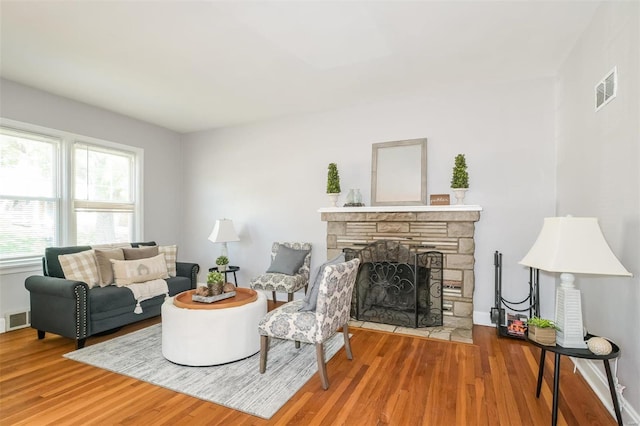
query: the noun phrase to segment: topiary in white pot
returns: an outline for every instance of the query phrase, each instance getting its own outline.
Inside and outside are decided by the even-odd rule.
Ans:
[[[451,187],[457,200],[456,204],[463,205],[465,196],[469,186],[469,178],[467,170],[466,160],[464,154],[458,154],[455,158],[451,183]]]

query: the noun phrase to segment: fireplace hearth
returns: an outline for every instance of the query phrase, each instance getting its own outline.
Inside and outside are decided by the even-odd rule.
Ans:
[[[443,257],[442,253],[434,251],[418,252],[415,248],[397,241],[380,240],[360,249],[344,248],[346,260],[359,258],[361,263],[352,298],[351,316],[357,320],[381,323],[413,328],[443,326],[443,301],[442,297]]]

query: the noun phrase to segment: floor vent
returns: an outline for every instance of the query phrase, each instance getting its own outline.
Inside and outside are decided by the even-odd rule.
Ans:
[[[30,311],[24,311],[20,312],[10,313],[5,314],[6,324],[6,331],[9,331],[17,329],[24,328],[30,326]]]

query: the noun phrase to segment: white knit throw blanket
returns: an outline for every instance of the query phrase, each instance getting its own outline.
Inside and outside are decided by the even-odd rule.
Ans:
[[[133,295],[137,302],[134,313],[139,314],[143,313],[140,302],[154,297],[160,295],[165,294],[165,298],[169,298],[168,291],[168,286],[165,280],[161,279],[158,279],[145,282],[127,285],[127,287],[132,291]]]

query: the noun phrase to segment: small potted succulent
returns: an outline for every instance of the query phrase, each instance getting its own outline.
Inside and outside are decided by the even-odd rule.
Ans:
[[[221,255],[216,260],[216,264],[219,272],[225,272],[227,269],[229,262],[229,260],[227,256]]]
[[[457,200],[457,204],[464,205],[464,198],[467,191],[469,187],[469,178],[467,170],[466,160],[464,154],[458,154],[455,158],[455,164],[454,164],[451,182],[451,187]]]
[[[209,291],[209,296],[214,296],[219,295],[223,292],[224,274],[220,272],[216,271],[208,272],[207,279],[207,284]]]
[[[527,320],[528,334],[529,339],[546,346],[556,346],[556,330],[560,330],[552,320],[539,318],[540,317],[533,317]]]
[[[327,193],[330,202],[333,207],[337,207],[337,202],[341,191],[340,184],[340,180],[338,171],[336,163],[330,163],[328,167],[327,188]]]

